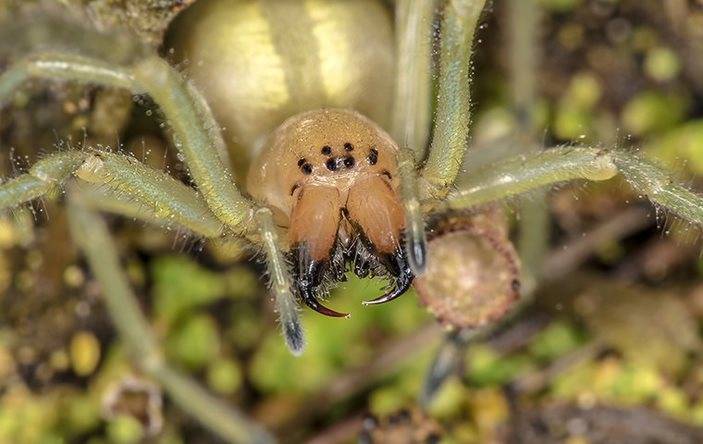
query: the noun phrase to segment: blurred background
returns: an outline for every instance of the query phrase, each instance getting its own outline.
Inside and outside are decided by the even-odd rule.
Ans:
[[[329,305],[353,311],[350,320],[329,319],[303,309],[308,346],[302,357],[291,357],[280,335],[259,261],[248,259],[239,246],[208,243],[129,220],[109,218],[127,273],[170,362],[274,431],[285,442],[338,443],[358,441],[380,443],[439,442],[447,443],[540,442],[594,443],[625,442],[703,442],[702,264],[699,230],[653,208],[618,178],[597,184],[569,183],[549,192],[505,203],[516,241],[532,213],[537,247],[521,247],[526,272],[523,308],[479,331],[446,332],[412,291],[390,304],[364,309],[359,303],[378,294],[384,282],[350,278],[335,290]],[[474,108],[471,155],[480,163],[522,150],[564,144],[632,148],[672,169],[677,178],[697,189],[703,173],[703,1],[696,0],[494,0],[482,18],[475,45]],[[218,439],[175,406],[157,385],[132,366],[103,306],[99,288],[70,238],[59,194],[0,217],[0,443],[217,443]],[[11,106],[0,111],[0,178],[18,175],[56,145],[80,144],[86,135],[95,146],[122,146],[147,164],[183,177],[183,168],[155,118],[152,103],[125,92],[66,83],[36,81],[24,87]],[[168,57],[170,49],[160,44],[170,23],[192,1],[68,0],[56,3],[87,9],[97,23],[126,25]],[[0,0],[0,14],[11,14],[19,2]],[[531,3],[534,17],[514,12]],[[515,24],[521,18],[534,25]]]

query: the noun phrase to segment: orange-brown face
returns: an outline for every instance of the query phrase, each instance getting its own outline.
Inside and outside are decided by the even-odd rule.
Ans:
[[[336,109],[324,109],[298,115],[287,120],[271,136],[251,168],[247,183],[249,192],[257,199],[271,207],[275,211],[279,224],[288,229],[288,246],[293,257],[301,295],[306,302],[306,292],[314,294],[322,282],[324,274],[342,280],[346,264],[352,262],[358,275],[387,273],[396,278],[399,294],[410,285],[412,275],[407,276],[402,243],[402,235],[405,224],[403,211],[398,194],[397,162],[396,158],[398,147],[380,127],[356,112]],[[336,313],[318,306],[314,308],[332,315]]]

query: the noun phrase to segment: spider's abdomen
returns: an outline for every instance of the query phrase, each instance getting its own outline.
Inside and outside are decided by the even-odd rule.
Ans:
[[[220,124],[225,127],[224,135],[233,151],[231,158],[240,172],[258,151],[265,137],[287,118],[301,112],[324,107],[339,107],[356,109],[383,125],[387,123],[393,84],[393,40],[391,14],[380,0],[316,0],[294,1],[264,0],[200,0],[175,22],[169,42],[176,48],[178,61],[188,60],[187,73],[208,100]]]

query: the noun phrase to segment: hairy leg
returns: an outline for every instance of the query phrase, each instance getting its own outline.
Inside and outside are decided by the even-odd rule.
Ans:
[[[666,170],[635,154],[619,150],[606,150],[597,148],[577,147],[563,147],[545,150],[541,152],[512,158],[481,170],[466,180],[442,202],[428,200],[424,203],[429,207],[459,209],[466,208],[488,202],[512,197],[522,193],[558,183],[576,179],[585,179],[595,181],[607,180],[620,173],[625,179],[639,194],[648,198],[655,204],[692,223],[703,224],[703,198],[675,181]]]
[[[50,155],[37,162],[27,173],[14,178],[0,184],[0,211],[13,208],[21,204],[43,196],[61,186],[85,160],[86,153],[79,151],[68,151]]]
[[[233,175],[223,160],[224,143],[211,112],[199,94],[181,75],[155,54],[149,54],[133,63],[121,65],[92,56],[86,56],[71,52],[57,50],[30,53],[14,64],[0,76],[0,105],[7,102],[12,92],[27,79],[34,78],[60,79],[125,88],[139,94],[144,93],[150,95],[159,106],[172,130],[176,146],[183,155],[191,173],[205,199],[215,215],[235,231],[242,232],[252,228],[254,203],[243,196],[236,186]],[[109,53],[112,49],[106,46],[105,53]]]
[[[396,5],[396,76],[392,134],[400,146],[412,150],[416,159],[425,159],[431,119],[432,76],[431,75],[432,59],[433,18],[438,4],[437,0],[397,0]]]
[[[95,151],[79,151],[75,150],[48,155],[34,165],[29,171],[0,185],[0,211],[11,209],[29,201],[43,196],[61,186],[69,179],[77,177],[103,191],[101,200],[93,199],[101,209],[129,217],[133,217],[168,226],[176,225],[187,229],[199,236],[211,238],[218,237],[226,232],[226,228],[210,211],[198,192],[160,171],[150,169],[129,156]]]
[[[267,259],[267,264],[271,289],[273,293],[281,327],[288,349],[296,356],[302,353],[304,346],[304,333],[299,319],[298,310],[292,290],[293,284],[290,277],[289,266],[283,255],[280,247],[281,243],[278,237],[278,232],[274,223],[272,211],[263,207],[255,213]]]
[[[485,5],[485,0],[449,0],[444,11],[444,16],[442,21],[439,78],[439,88],[432,143],[421,175],[425,182],[425,194],[435,197],[444,197],[459,173],[468,144],[468,135],[470,120],[470,92],[471,68],[470,63],[473,41],[479,17]]]
[[[112,241],[104,221],[81,201],[80,194],[73,192],[69,199],[69,222],[73,237],[85,255],[92,270],[103,289],[103,295],[108,312],[125,345],[142,370],[159,382],[178,406],[222,438],[232,443],[250,443],[267,444],[276,441],[269,433],[238,410],[211,395],[203,388],[185,374],[171,368],[167,365],[156,338],[143,314],[124,274],[121,270],[117,250]]]
[[[427,242],[425,230],[425,226],[419,198],[419,187],[416,166],[409,151],[401,151],[398,155],[398,166],[400,181],[400,193],[404,211],[405,219],[405,247],[410,267],[414,275],[419,276],[426,270]]]

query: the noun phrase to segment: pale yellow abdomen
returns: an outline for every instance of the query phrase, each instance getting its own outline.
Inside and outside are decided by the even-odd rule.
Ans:
[[[389,122],[393,83],[393,29],[391,13],[380,0],[200,0],[177,19],[172,28],[168,42],[176,51],[176,61],[187,60],[187,74],[204,94],[224,130],[235,168],[240,178],[268,134],[287,118],[298,113],[323,107],[350,108],[365,114],[385,128]]]

